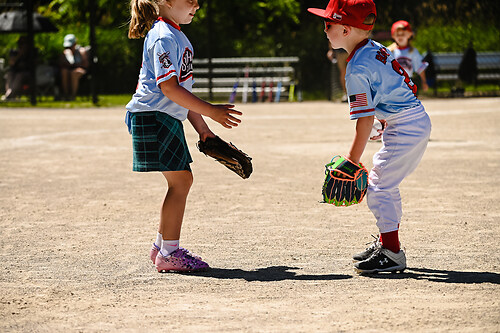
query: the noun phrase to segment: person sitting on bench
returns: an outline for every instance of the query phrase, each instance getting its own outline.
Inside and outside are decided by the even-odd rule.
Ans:
[[[76,44],[76,38],[74,34],[69,34],[64,37],[64,44],[63,42],[64,50],[60,59],[61,84],[64,98],[70,100],[74,100],[78,90],[80,78],[87,73],[88,65],[89,64],[86,49]]]

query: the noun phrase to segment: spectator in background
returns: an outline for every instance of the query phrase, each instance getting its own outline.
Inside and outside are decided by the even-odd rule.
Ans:
[[[347,102],[347,97],[345,85],[345,78],[348,53],[343,49],[333,49],[329,42],[329,49],[327,53],[327,57],[332,63],[337,65],[339,72],[339,79],[343,90],[343,94],[341,100],[343,102]]]
[[[394,57],[411,77],[416,73],[420,76],[422,87],[424,91],[428,91],[428,86],[425,74],[425,70],[429,63],[424,62],[422,57],[418,50],[412,46],[413,32],[410,24],[407,21],[401,20],[393,23],[391,30],[391,36],[395,42],[387,48],[393,53]]]
[[[13,49],[10,51],[8,64],[9,66],[6,76],[6,94],[0,99],[5,100],[13,99],[18,96],[23,91],[23,86],[29,82],[30,72],[30,66],[35,65],[30,63],[29,54],[29,45],[26,36],[22,36],[18,38],[17,49]]]
[[[429,87],[437,88],[436,87],[436,79],[437,75],[436,71],[436,67],[433,53],[429,50],[428,50],[426,55],[424,56],[423,61],[427,63],[428,63],[428,65],[425,71],[426,81]]]
[[[468,47],[465,51],[458,68],[458,77],[459,79],[456,86],[452,91],[452,95],[459,97],[463,96],[465,92],[465,84],[472,84],[476,85],[477,81],[478,70],[477,63],[477,56],[476,52],[473,47],[473,43],[471,41]]]
[[[89,63],[86,49],[76,44],[76,38],[74,34],[68,34],[64,37],[64,41],[63,45],[64,49],[60,59],[60,67],[62,91],[65,99],[74,100],[78,90],[80,78],[87,73]]]

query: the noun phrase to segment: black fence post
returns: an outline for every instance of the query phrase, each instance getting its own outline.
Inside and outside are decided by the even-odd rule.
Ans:
[[[98,104],[97,81],[96,79],[98,62],[97,50],[97,46],[95,33],[96,19],[96,11],[95,0],[88,0],[89,21],[90,29],[89,28],[90,51],[90,60],[89,64],[90,68],[90,86],[93,104],[96,105]]]
[[[213,101],[213,76],[212,53],[212,47],[213,43],[212,39],[213,31],[212,5],[212,0],[208,0],[207,5],[208,35],[208,47],[207,51],[208,59],[208,85],[209,97],[209,101]]]
[[[27,33],[28,49],[28,53],[31,65],[30,68],[30,99],[32,106],[36,105],[37,101],[36,76],[36,66],[37,66],[35,57],[34,38],[33,15],[33,0],[26,0],[24,3],[26,11],[27,19]]]

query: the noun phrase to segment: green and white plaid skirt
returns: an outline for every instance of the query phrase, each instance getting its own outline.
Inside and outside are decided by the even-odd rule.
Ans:
[[[143,172],[154,171],[177,171],[186,170],[191,171],[190,164],[192,160],[185,137],[182,122],[165,113],[156,111],[144,112],[131,113],[130,118],[131,131],[133,143],[133,171]]]

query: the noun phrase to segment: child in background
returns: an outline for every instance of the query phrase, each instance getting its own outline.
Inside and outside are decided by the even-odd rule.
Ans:
[[[369,248],[353,257],[357,262],[354,268],[360,273],[369,273],[385,271],[403,271],[406,267],[406,256],[400,245],[398,233],[402,212],[399,185],[418,165],[425,151],[430,136],[431,122],[421,103],[416,96],[417,88],[405,71],[384,46],[368,38],[376,20],[376,8],[373,0],[330,0],[326,10],[315,8],[309,8],[310,12],[323,18],[325,22],[325,32],[333,48],[344,48],[348,54],[346,73],[346,86],[349,102],[350,119],[356,120],[354,140],[346,157],[355,164],[359,163],[371,131],[375,116],[386,121],[387,126],[382,136],[382,148],[373,156],[373,168],[370,172],[367,194],[367,203],[375,218],[381,236]]]
[[[387,48],[392,52],[394,57],[411,77],[416,73],[420,76],[423,90],[428,91],[428,86],[425,74],[425,70],[429,64],[425,62],[424,63],[423,58],[417,49],[412,46],[411,42],[413,38],[413,33],[410,25],[407,21],[401,20],[393,23],[391,30],[391,35],[395,42]]]
[[[184,133],[182,122],[187,118],[198,133],[202,142],[208,137],[215,137],[201,115],[208,116],[228,129],[237,126],[240,120],[233,116],[243,114],[233,109],[234,105],[213,105],[198,98],[191,93],[193,82],[193,47],[179,26],[190,23],[199,7],[197,0],[131,0],[131,19],[129,29],[129,38],[140,38],[147,34],[144,42],[142,66],[136,91],[131,100],[126,107],[128,111],[126,121],[133,138],[133,170],[139,172],[160,171],[169,185],[161,210],[157,236],[150,252],[150,257],[159,272],[170,271],[196,271],[208,269],[209,265],[200,258],[179,246],[180,232],[188,194],[193,180],[190,165],[192,161]]]
[[[343,94],[341,98],[341,102],[347,102],[347,97],[345,85],[345,79],[346,67],[347,63],[346,61],[348,56],[346,51],[342,49],[333,49],[329,42],[329,49],[327,53],[327,58],[331,61],[333,65],[338,67],[339,73],[339,79],[342,89]],[[334,79],[336,78],[332,78],[332,80]]]

